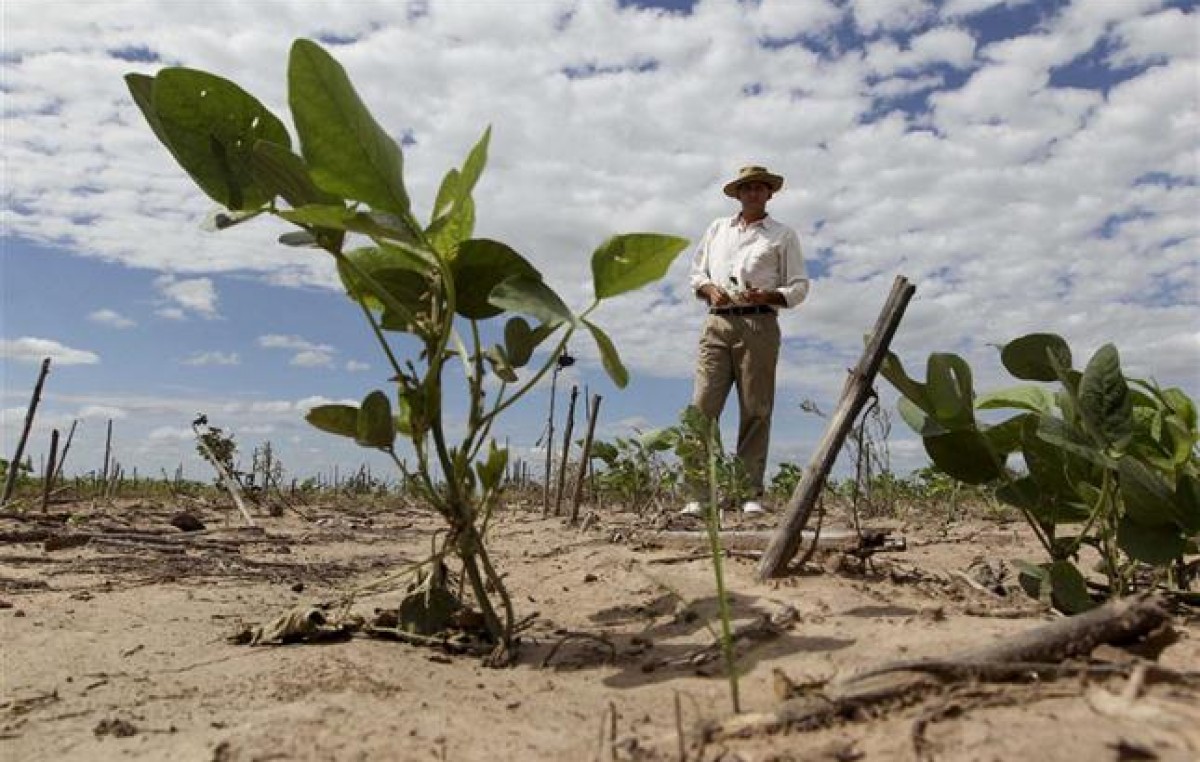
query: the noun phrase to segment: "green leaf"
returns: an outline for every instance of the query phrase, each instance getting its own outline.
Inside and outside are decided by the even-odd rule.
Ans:
[[[603,330],[589,320],[583,319],[583,323],[591,333],[599,348],[603,367],[616,386],[623,389],[627,386],[629,379],[628,370],[623,366],[616,348],[612,341]]]
[[[356,437],[359,408],[354,406],[341,404],[315,406],[305,416],[306,420],[315,427],[325,432],[352,438]]]
[[[592,255],[592,269],[596,299],[605,299],[634,290],[659,279],[664,275],[672,262],[688,245],[688,240],[679,237],[645,233],[635,233],[612,237],[599,247]]]
[[[390,450],[394,444],[396,429],[388,396],[384,392],[376,390],[370,393],[363,399],[358,413],[356,425],[356,442],[362,446]]]
[[[456,312],[464,317],[475,320],[487,319],[503,313],[503,309],[490,303],[489,297],[496,286],[509,278],[525,278],[540,281],[542,277],[538,270],[523,257],[505,244],[487,239],[473,239],[464,241],[459,245],[457,254],[451,263],[456,293]]]
[[[951,431],[964,431],[975,428],[974,414],[974,395],[971,370],[968,364],[959,356],[947,353],[932,353],[927,361],[926,391],[933,408],[931,414],[938,423]]]
[[[1182,526],[1187,533],[1194,536],[1200,534],[1200,480],[1196,476],[1181,472],[1178,477],[1175,492]]]
[[[1165,403],[1179,418],[1187,431],[1193,433],[1197,432],[1197,408],[1193,401],[1180,389],[1173,387],[1162,391],[1162,398]]]
[[[1147,525],[1135,520],[1129,516],[1125,516],[1117,523],[1117,546],[1134,560],[1157,566],[1166,565],[1183,555],[1188,541],[1177,528],[1165,526],[1155,526]]]
[[[1085,579],[1078,569],[1068,561],[1060,560],[1052,563],[1048,569],[1050,581],[1052,598],[1054,606],[1065,613],[1074,614],[1083,612],[1095,607],[1095,603],[1088,593]]]
[[[418,242],[403,220],[385,212],[362,212],[335,205],[310,204],[296,209],[277,211],[279,216],[297,224],[358,233],[372,237],[380,245],[392,246],[405,252],[410,260],[422,263],[431,269],[437,266],[437,257]]]
[[[418,316],[430,312],[432,284],[422,271],[413,268],[419,266],[404,252],[389,246],[359,248],[345,254],[338,264],[338,274],[347,293],[354,300],[363,300],[368,308],[384,311],[383,326],[389,330],[412,331]],[[383,290],[383,294],[376,292],[375,285]],[[367,277],[375,282],[373,287]]]
[[[1106,468],[1116,469],[1116,461],[1108,456],[1065,424],[1062,420],[1049,416],[1040,416],[1037,437],[1082,458],[1087,461]]]
[[[917,433],[922,436],[930,436],[948,433],[948,431],[923,411],[907,397],[902,396],[898,399],[897,407],[902,419]]]
[[[1159,474],[1141,462],[1131,457],[1125,456],[1118,463],[1118,471],[1120,478],[1120,489],[1125,508],[1125,515],[1131,520],[1146,527],[1180,526],[1181,522],[1172,485]]]
[[[1055,408],[1055,394],[1044,387],[1031,385],[1023,385],[993,391],[980,395],[975,402],[976,409],[1007,409],[1011,408],[1022,409],[1041,414],[1050,414]]]
[[[524,367],[529,361],[535,348],[554,331],[554,326],[542,325],[535,329],[531,328],[526,320],[518,315],[506,321],[504,336],[505,340],[505,351],[509,361],[515,369]]]
[[[969,484],[983,484],[991,482],[1000,477],[1002,472],[986,438],[977,430],[951,432],[947,434],[923,438],[923,443],[926,451],[937,467],[954,478]]]
[[[1111,344],[1106,344],[1097,351],[1086,367],[1080,382],[1079,397],[1080,411],[1085,425],[1097,440],[1120,451],[1127,445],[1132,433],[1132,404],[1127,383],[1121,371],[1117,349]]]
[[[916,381],[907,374],[899,358],[893,353],[889,351],[881,364],[879,372],[888,381],[906,398],[927,415],[933,415],[933,406],[929,398],[926,385]]]
[[[1067,369],[1071,368],[1072,360],[1070,349],[1066,341],[1056,334],[1036,333],[1021,337],[1010,342],[1001,350],[1001,362],[1016,377],[1024,380],[1047,381],[1051,382],[1059,379],[1050,356],[1055,358],[1062,368]]]
[[[476,462],[475,467],[482,488],[486,491],[492,490],[499,486],[508,462],[509,453],[507,449],[498,448],[493,440],[489,445],[489,451],[487,460],[483,462]]]
[[[319,205],[341,206],[341,199],[318,188],[312,179],[303,159],[295,154],[287,147],[269,141],[259,140],[253,146],[249,156],[251,171],[257,181],[265,190],[284,199],[292,207],[297,208],[312,204]]]
[[[208,196],[229,209],[237,210],[256,209],[268,203],[276,194],[258,183],[251,170],[250,159],[254,145],[260,140],[290,147],[290,138],[284,125],[256,99],[231,81],[200,70],[174,67],[161,70],[153,80],[136,74],[126,78],[131,93],[156,134],[182,167]]]
[[[1022,435],[1028,421],[1034,417],[1031,413],[1026,413],[1015,416],[997,424],[983,427],[982,431],[993,451],[1003,459],[1006,455],[1021,449]]]
[[[491,131],[490,125],[469,154],[461,172],[452,168],[446,175],[439,189],[430,224],[426,232],[436,249],[448,257],[458,244],[472,236],[475,222],[475,205],[471,195],[486,163]]]
[[[555,326],[565,323],[575,324],[575,317],[554,291],[539,278],[527,276],[518,276],[505,279],[493,288],[488,299],[489,303],[502,309],[532,315],[548,325]]]
[[[311,168],[313,178],[319,187],[342,198],[358,200],[377,210],[384,210],[403,217],[409,214],[410,204],[403,182],[403,157],[399,147],[374,119],[356,92],[343,67],[315,42],[304,39],[295,41],[291,50],[288,73],[289,101],[301,142],[302,153]]]

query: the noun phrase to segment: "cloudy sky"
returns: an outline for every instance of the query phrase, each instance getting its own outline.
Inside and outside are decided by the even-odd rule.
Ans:
[[[404,145],[407,183],[419,217],[426,217],[440,178],[492,124],[491,162],[476,192],[478,236],[504,240],[534,262],[575,308],[591,302],[589,254],[615,232],[657,231],[697,239],[712,218],[736,211],[719,189],[744,163],[765,164],[788,178],[770,212],[799,231],[814,284],[808,302],[786,316],[772,459],[807,462],[824,423],[800,408],[807,399],[830,411],[897,274],[918,287],[893,347],[919,373],[930,351],[957,351],[973,364],[981,390],[1006,385],[994,346],[1033,330],[1062,333],[1082,362],[1105,341],[1117,344],[1127,371],[1200,395],[1197,178],[1200,84],[1196,3],[1165,0],[648,0],[169,2],[5,1],[2,6],[3,195],[0,268],[0,450],[12,455],[41,357],[54,358],[30,449],[36,462],[48,450],[49,430],[80,422],[67,471],[95,470],[102,460],[105,422],[113,419],[116,455],[128,470],[206,472],[195,456],[188,424],[198,411],[236,434],[244,454],[269,439],[298,476],[378,460],[303,423],[304,410],[324,400],[358,400],[389,375],[358,310],[340,294],[327,256],[275,243],[283,225],[267,220],[218,233],[202,228],[213,206],[176,166],[132,104],[121,76],[179,65],[207,70],[240,83],[286,122],[286,57],[294,38],[318,39],[343,64],[376,117]],[[571,347],[582,361],[558,380],[604,395],[602,437],[672,423],[690,395],[694,349],[703,311],[685,288],[686,256],[657,287],[615,300],[599,313],[634,377],[624,392],[609,384],[588,341]],[[532,451],[544,426],[548,389],[540,389],[500,427],[518,452]],[[922,465],[921,451],[897,419],[891,438],[893,465],[900,472]],[[894,410],[895,395],[882,383],[883,400]]]

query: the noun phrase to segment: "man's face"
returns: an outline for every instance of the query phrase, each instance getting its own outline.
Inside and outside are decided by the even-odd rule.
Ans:
[[[744,212],[762,212],[772,195],[771,187],[766,182],[752,181],[739,185],[737,191],[737,197],[741,204]]]

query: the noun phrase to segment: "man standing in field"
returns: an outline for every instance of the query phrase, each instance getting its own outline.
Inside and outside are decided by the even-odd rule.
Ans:
[[[780,339],[777,310],[798,306],[806,297],[810,285],[796,231],[767,215],[766,204],[783,186],[784,178],[760,166],[743,167],[735,179],[723,186],[725,195],[738,201],[741,208],[737,215],[719,218],[710,224],[693,255],[689,283],[696,296],[708,305],[708,315],[701,334],[692,404],[708,419],[718,420],[731,388],[736,384],[739,407],[739,423],[736,454],[744,467],[752,496],[741,505],[745,514],[761,514]],[[687,515],[701,515],[701,502],[690,501],[682,512]]]

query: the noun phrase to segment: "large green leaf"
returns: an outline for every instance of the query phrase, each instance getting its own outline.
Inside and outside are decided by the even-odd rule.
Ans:
[[[384,210],[400,216],[409,215],[410,203],[403,182],[403,159],[401,150],[391,136],[379,125],[363,103],[342,66],[316,43],[309,40],[297,40],[292,46],[288,70],[289,100],[299,136],[303,155],[308,162],[317,186],[343,198],[358,200],[377,210]]]
[[[931,412],[935,420],[944,427],[952,431],[964,431],[975,428],[974,414],[974,394],[971,370],[967,362],[957,355],[946,353],[932,353],[928,359],[926,389],[933,408]]]
[[[1001,476],[1000,464],[991,449],[985,436],[977,431],[957,431],[942,435],[923,438],[924,447],[936,466],[952,477],[968,484],[983,484],[993,481]]]
[[[678,254],[688,246],[688,240],[679,237],[645,233],[636,233],[615,236],[609,239],[594,252],[592,258],[592,269],[596,299],[605,299],[637,289],[662,277]]]
[[[907,397],[902,396],[898,399],[897,407],[902,419],[917,433],[922,436],[930,436],[948,433],[947,429],[942,426]]]
[[[1015,339],[1001,349],[1001,363],[1016,377],[1024,380],[1047,381],[1059,380],[1050,356],[1054,357],[1063,369],[1069,369],[1072,364],[1070,348],[1064,339],[1057,335],[1045,333],[1034,333]]]
[[[629,379],[629,373],[622,363],[615,346],[605,332],[589,320],[584,319],[583,323],[591,333],[599,349],[603,367],[616,386],[623,389],[627,386]]]
[[[1080,410],[1085,425],[1097,440],[1122,451],[1132,435],[1132,402],[1128,385],[1122,373],[1116,348],[1111,344],[1106,344],[1095,353],[1085,368],[1078,393]]]
[[[132,95],[156,134],[183,168],[209,197],[231,210],[257,209],[269,202],[276,193],[261,186],[251,171],[250,158],[256,142],[262,140],[290,148],[290,138],[284,125],[256,99],[231,81],[203,71],[174,67],[161,70],[153,80],[140,75],[130,75],[126,79]]]
[[[548,325],[555,326],[565,323],[575,323],[574,315],[557,294],[539,278],[527,276],[509,277],[492,288],[488,301],[493,305],[502,309],[534,316]]]
[[[1191,535],[1200,535],[1200,479],[1193,475],[1182,472],[1178,477],[1175,491],[1181,522],[1186,532]]]
[[[888,381],[906,398],[928,415],[933,415],[933,406],[929,398],[926,385],[915,380],[908,375],[898,357],[889,350],[880,366],[879,373]]]
[[[358,233],[369,236],[382,245],[386,244],[405,251],[413,259],[435,268],[438,260],[434,254],[418,242],[404,220],[386,212],[364,212],[346,208],[339,205],[311,204],[295,209],[278,211],[279,216],[297,224]]]
[[[388,450],[392,448],[396,433],[396,426],[388,396],[384,392],[376,390],[370,393],[363,400],[358,411],[355,440],[361,446]]]
[[[430,309],[432,284],[423,269],[423,265],[403,250],[387,246],[359,248],[345,254],[338,266],[338,274],[347,293],[352,299],[361,300],[372,309],[382,309],[393,318],[384,326],[391,330],[408,330],[415,322],[417,316],[426,313]],[[383,289],[386,295],[378,293],[367,278]]]
[[[1181,556],[1185,551],[1187,540],[1178,528],[1166,526],[1149,526],[1126,516],[1121,518],[1117,525],[1117,545],[1134,560],[1157,566],[1168,564]]]
[[[318,188],[314,182],[303,159],[284,146],[261,139],[255,143],[250,153],[251,170],[259,185],[271,193],[279,195],[294,208],[312,204],[336,206],[341,206],[341,199]]]
[[[1044,387],[1031,385],[1023,385],[997,390],[982,394],[975,399],[975,409],[1007,409],[1012,408],[1028,410],[1035,413],[1050,414],[1055,406],[1055,394]]]
[[[1094,464],[1107,468],[1116,469],[1116,461],[1100,450],[1080,434],[1059,419],[1049,416],[1040,416],[1037,437],[1055,446],[1068,451]]]
[[[472,239],[462,241],[451,264],[456,293],[456,312],[464,317],[477,320],[490,318],[502,313],[503,309],[489,302],[489,297],[496,286],[509,278],[527,278],[540,281],[542,276],[537,269],[518,253],[503,243],[487,239]]]
[[[340,404],[315,406],[305,416],[306,420],[315,427],[325,432],[352,438],[356,437],[358,416],[359,410],[355,406]]]
[[[1029,420],[1035,417],[1030,413],[1025,413],[1013,417],[997,424],[983,427],[982,432],[987,439],[993,451],[1003,459],[1006,455],[1021,449],[1023,433]]]
[[[1125,510],[1125,515],[1134,522],[1150,527],[1170,526],[1179,527],[1182,523],[1172,485],[1157,472],[1136,459],[1126,456],[1118,461],[1118,471],[1120,478],[1120,488]]]

